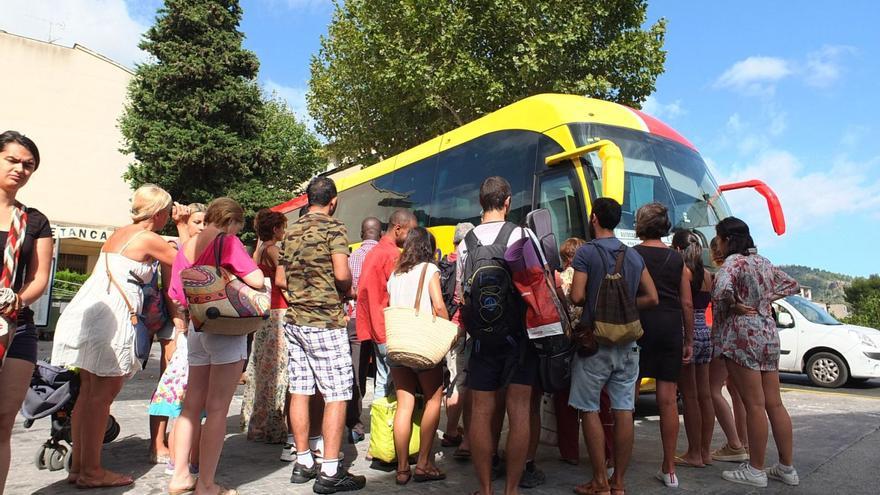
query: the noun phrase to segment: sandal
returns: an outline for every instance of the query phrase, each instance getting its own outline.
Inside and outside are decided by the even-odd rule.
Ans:
[[[168,491],[168,495],[183,495],[187,493],[192,492],[195,490],[197,483],[197,479],[193,479],[192,483],[188,487],[172,489],[169,487]]]
[[[134,478],[128,475],[113,473],[109,471],[105,471],[102,479],[96,482],[89,482],[83,481],[81,477],[76,479],[75,486],[79,489],[107,488],[112,487],[122,487],[132,485],[134,482]]]
[[[227,488],[220,485],[218,485],[219,490],[218,495],[239,495],[239,492],[235,489]]]
[[[434,466],[432,466],[428,469],[424,469],[417,467],[415,468],[415,472],[413,476],[414,481],[418,483],[435,481],[446,480],[446,474]]]
[[[468,449],[464,449],[459,447],[454,451],[453,456],[454,459],[462,461],[466,461],[471,459],[471,451]]]
[[[676,455],[674,458],[675,465],[687,467],[698,468],[706,468],[705,464],[696,464],[692,463],[680,455]]]
[[[459,447],[463,440],[463,435],[459,434],[458,436],[452,436],[444,433],[441,441],[441,447]]]
[[[592,480],[590,482],[578,485],[573,489],[574,493],[581,495],[611,495],[611,488],[603,489],[596,489]]]
[[[408,468],[404,470],[397,470],[396,473],[396,481],[395,479],[397,485],[404,485],[408,484],[412,477],[412,471]]]

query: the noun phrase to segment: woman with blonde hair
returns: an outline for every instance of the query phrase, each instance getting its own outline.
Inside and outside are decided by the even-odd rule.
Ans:
[[[38,210],[21,204],[16,197],[40,164],[39,150],[31,139],[15,131],[7,131],[0,134],[0,230],[0,247],[4,261],[0,278],[0,313],[6,330],[0,338],[0,444],[0,494],[3,493],[11,457],[10,441],[13,426],[26,393],[37,356],[37,334],[32,311],[28,306],[41,297],[49,282],[53,246],[51,229],[48,219]]]
[[[182,412],[174,428],[174,474],[168,485],[169,494],[180,494],[189,492],[232,495],[238,492],[215,484],[215,475],[226,431],[226,417],[246,356],[246,337],[221,335],[196,332],[190,327],[187,336],[189,367],[187,393]],[[216,248],[219,242],[219,260],[221,265],[253,288],[262,289],[264,284],[263,274],[236,235],[244,225],[244,211],[232,198],[217,198],[209,204],[205,217],[205,229],[184,244],[174,260],[169,296],[183,307],[187,306],[181,275],[181,271],[196,265],[215,265]],[[199,477],[195,479],[183,460],[188,458],[195,442],[203,410],[207,417],[199,439]]]
[[[172,323],[165,327],[171,330],[163,335],[164,329],[157,334],[162,351],[160,366],[161,377],[149,405],[151,443],[150,444],[150,459],[152,464],[167,464],[166,471],[173,471],[173,460],[171,456],[170,438],[166,439],[167,428],[169,421],[179,416],[185,394],[188,374],[187,346],[186,348],[187,321],[182,314],[171,314]],[[186,242],[204,229],[204,219],[207,208],[203,203],[192,203],[183,208],[179,208],[174,217],[176,221],[185,221],[186,228],[177,239],[168,242],[177,250]],[[168,289],[171,278],[171,267],[162,267],[162,284],[166,298],[166,303],[169,308],[174,307],[174,303],[168,295]]]
[[[133,196],[131,210],[132,224],[116,230],[103,246],[95,270],[62,314],[56,326],[52,358],[53,365],[80,369],[80,393],[73,412],[72,424],[73,464],[68,481],[82,488],[124,486],[133,483],[133,477],[105,470],[101,464],[101,452],[110,406],[126,380],[142,368],[135,351],[136,331],[132,318],[141,312],[143,304],[142,286],[149,283],[157,269],[156,261],[170,266],[176,252],[157,232],[163,228],[171,216],[173,207],[170,195],[158,186],[146,184],[137,189]],[[177,230],[185,229],[181,222]]]

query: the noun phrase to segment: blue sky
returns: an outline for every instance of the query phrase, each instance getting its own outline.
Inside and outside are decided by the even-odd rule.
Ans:
[[[757,178],[765,181],[778,192],[787,216],[788,233],[781,238],[773,234],[762,198],[748,190],[728,194],[734,213],[749,222],[760,249],[776,263],[797,263],[855,275],[880,272],[880,265],[874,256],[880,239],[880,126],[876,119],[880,111],[877,89],[880,78],[880,33],[875,27],[880,5],[866,0],[831,6],[825,2],[765,2],[746,0],[727,2],[655,0],[649,3],[649,21],[667,18],[667,65],[644,109],[673,126],[697,145],[720,182]],[[0,0],[0,29],[45,40],[51,34],[60,44],[80,43],[128,65],[145,58],[136,46],[139,36],[151,23],[157,0]],[[332,3],[325,0],[243,0],[245,45],[256,52],[261,61],[260,80],[267,89],[277,91],[304,119],[310,55],[316,51],[332,14]]]

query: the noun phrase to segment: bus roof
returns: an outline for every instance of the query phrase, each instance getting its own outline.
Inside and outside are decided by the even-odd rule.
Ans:
[[[464,143],[483,135],[500,130],[515,129],[544,132],[562,125],[574,123],[594,122],[637,130],[657,135],[674,141],[695,150],[694,145],[673,129],[659,120],[639,110],[615,103],[575,95],[553,94],[539,94],[516,102],[462,126],[339,180],[336,187],[341,191],[363,183],[442,151]],[[286,213],[304,206],[307,202],[304,195],[276,206],[271,209]]]

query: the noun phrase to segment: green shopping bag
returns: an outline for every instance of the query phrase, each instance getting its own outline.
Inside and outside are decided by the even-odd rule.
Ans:
[[[397,402],[395,397],[381,397],[374,400],[371,406],[370,453],[374,459],[386,463],[396,462],[396,456],[393,438],[393,422],[395,413],[397,409]],[[424,409],[424,398],[416,395],[416,403],[413,415],[413,424],[409,447],[409,455],[414,455],[418,454],[420,443],[420,425]]]

